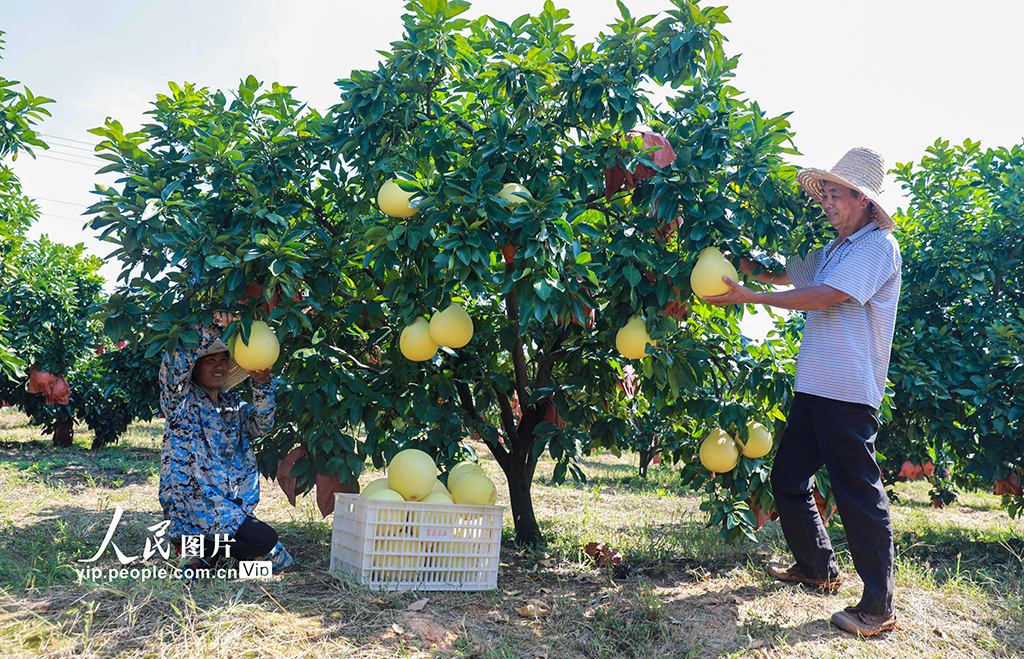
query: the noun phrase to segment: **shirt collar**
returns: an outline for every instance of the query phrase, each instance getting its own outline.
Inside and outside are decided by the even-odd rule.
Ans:
[[[875,230],[879,228],[877,222],[878,221],[871,221],[861,229],[856,232],[847,238],[847,241],[854,242],[868,233]]]

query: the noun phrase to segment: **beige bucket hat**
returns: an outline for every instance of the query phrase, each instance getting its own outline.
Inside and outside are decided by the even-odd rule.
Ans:
[[[247,379],[249,375],[247,371],[237,364],[233,356],[229,355],[228,369],[224,377],[223,382],[219,390],[225,392],[231,389]],[[200,357],[227,351],[230,352],[228,347],[222,340],[218,338],[206,349]],[[191,372],[188,378],[191,379]]]
[[[830,171],[813,168],[804,168],[797,173],[797,179],[808,194],[820,203],[823,199],[825,181],[831,181],[859,191],[873,202],[872,219],[877,222],[879,228],[892,232],[895,228],[895,223],[879,202],[885,173],[884,159],[881,154],[865,147],[857,147],[848,151]]]

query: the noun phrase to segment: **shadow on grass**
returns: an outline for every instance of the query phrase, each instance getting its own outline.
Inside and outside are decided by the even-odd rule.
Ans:
[[[0,467],[8,466],[30,481],[40,483],[50,487],[59,487],[79,490],[91,487],[114,488],[147,482],[158,470],[160,451],[159,447],[110,447],[94,451],[77,446],[57,450],[49,442],[37,441],[0,442]]]

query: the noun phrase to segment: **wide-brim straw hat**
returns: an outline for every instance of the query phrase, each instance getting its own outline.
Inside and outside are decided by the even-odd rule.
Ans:
[[[814,168],[804,168],[797,173],[797,179],[808,194],[820,203],[823,201],[825,181],[831,181],[859,191],[867,197],[873,204],[872,220],[876,221],[879,228],[892,232],[895,228],[895,223],[879,202],[885,173],[884,159],[881,154],[865,147],[856,147],[847,152],[832,169],[827,171]]]
[[[244,369],[238,365],[233,356],[229,355],[228,368],[219,391],[226,392],[241,383],[249,377],[249,373]],[[226,351],[230,352],[228,346],[220,339],[216,339],[203,353],[201,357]]]

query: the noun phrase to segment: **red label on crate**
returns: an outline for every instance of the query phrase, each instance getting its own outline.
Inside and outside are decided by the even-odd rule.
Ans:
[[[428,539],[439,540],[452,539],[452,528],[426,528],[423,532],[423,537]]]

